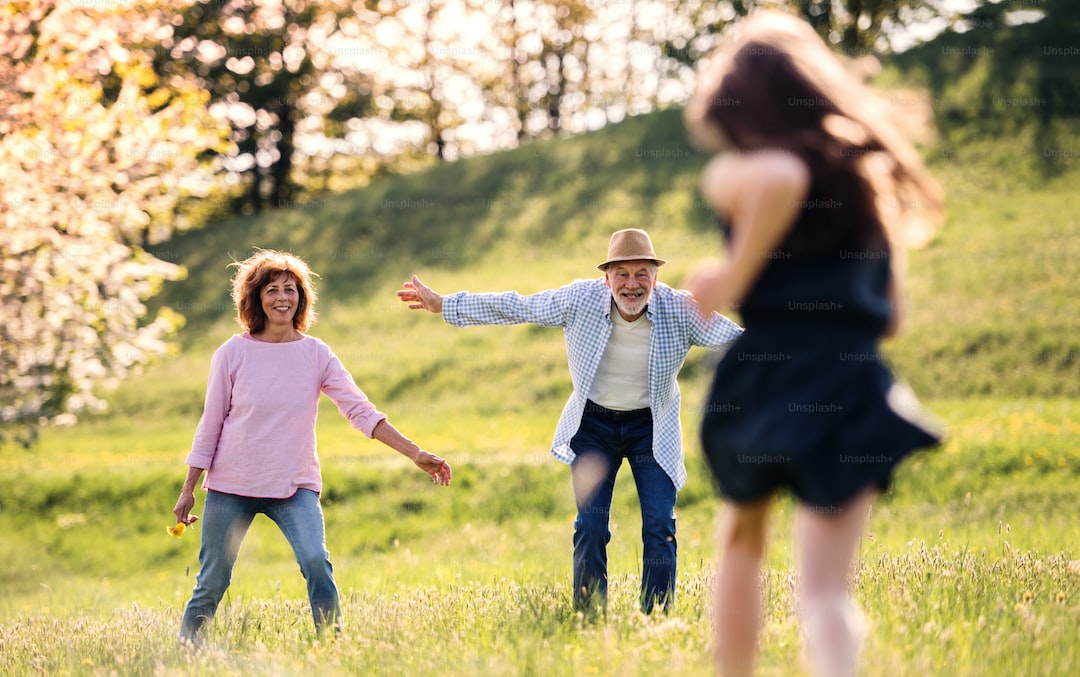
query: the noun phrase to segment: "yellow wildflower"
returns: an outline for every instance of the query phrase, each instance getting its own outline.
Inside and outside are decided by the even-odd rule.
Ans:
[[[188,523],[181,522],[177,522],[174,527],[167,527],[167,533],[177,539],[181,538],[187,527]],[[189,523],[193,522],[198,518],[192,515]]]

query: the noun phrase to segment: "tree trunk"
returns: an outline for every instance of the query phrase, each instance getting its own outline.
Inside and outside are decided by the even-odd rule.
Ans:
[[[276,114],[278,118],[278,130],[281,136],[277,143],[279,155],[278,159],[269,169],[272,179],[272,199],[274,204],[278,206],[288,205],[294,198],[293,186],[290,180],[293,161],[295,122],[292,115],[295,108],[285,99],[276,102]]]

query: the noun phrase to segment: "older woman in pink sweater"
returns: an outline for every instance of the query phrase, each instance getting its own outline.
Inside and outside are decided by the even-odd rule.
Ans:
[[[324,521],[319,499],[322,483],[316,447],[315,424],[320,393],[325,393],[357,430],[408,457],[437,484],[449,485],[452,470],[445,460],[420,448],[395,428],[355,384],[350,374],[325,342],[302,333],[315,321],[314,305],[317,297],[307,264],[291,254],[263,249],[240,264],[231,288],[239,323],[246,331],[229,338],[212,357],[204,409],[186,464],[190,467],[174,511],[178,523],[194,523],[195,488],[205,471],[206,504],[204,508],[199,574],[179,631],[181,642],[199,643],[202,626],[213,616],[229,584],[241,541],[256,514],[265,514],[277,524],[291,544],[305,579],[317,633],[328,627],[340,629],[339,597],[325,543]]]

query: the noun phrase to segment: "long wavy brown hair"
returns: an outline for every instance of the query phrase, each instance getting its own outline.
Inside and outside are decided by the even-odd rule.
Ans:
[[[779,11],[760,11],[733,25],[699,72],[697,87],[683,114],[693,141],[710,150],[749,153],[782,150],[797,155],[809,166],[812,178],[806,205],[784,246],[798,252],[819,254],[840,247],[888,247],[890,243],[921,247],[932,238],[943,217],[943,195],[938,183],[930,176],[913,145],[890,119],[893,115],[887,101],[863,84],[862,79],[849,70],[805,21]]]
[[[258,334],[265,329],[267,319],[260,300],[261,292],[272,279],[282,273],[288,274],[296,283],[299,297],[296,311],[293,317],[293,327],[300,332],[304,332],[315,323],[317,317],[314,308],[317,297],[311,278],[316,276],[302,259],[290,253],[272,250],[258,250],[254,255],[242,261],[229,264],[236,267],[237,271],[232,281],[231,293],[237,312],[237,322],[251,334]]]

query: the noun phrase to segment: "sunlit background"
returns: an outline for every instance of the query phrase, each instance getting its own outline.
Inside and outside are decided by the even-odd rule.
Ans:
[[[1080,483],[1080,322],[1075,284],[1080,275],[1080,0],[805,0],[798,2],[671,0],[0,0],[0,674],[166,674],[194,669],[171,642],[197,567],[198,524],[179,540],[165,534],[204,396],[210,354],[237,329],[228,290],[229,264],[259,246],[294,249],[320,273],[317,336],[331,344],[363,389],[396,423],[454,463],[455,485],[443,493],[349,428],[326,400],[318,422],[328,533],[355,639],[319,655],[299,626],[304,586],[279,533],[252,529],[228,613],[218,622],[224,650],[195,665],[196,671],[235,674],[711,674],[705,647],[715,494],[700,463],[694,436],[712,356],[693,350],[680,376],[690,480],[680,495],[680,607],[660,624],[614,612],[607,626],[584,629],[565,613],[573,505],[567,475],[546,448],[569,387],[561,333],[529,327],[459,332],[402,308],[393,291],[414,272],[440,291],[548,288],[595,271],[612,229],[649,227],[673,286],[700,255],[722,254],[714,219],[696,191],[706,155],[691,147],[680,116],[697,68],[730,22],[758,7],[783,7],[806,18],[846,62],[868,77],[900,119],[923,131],[919,151],[946,188],[949,217],[937,240],[910,257],[910,323],[887,356],[951,433],[942,451],[903,466],[895,492],[879,503],[862,544],[859,595],[876,624],[870,675],[1077,674],[1080,567],[1076,513]],[[765,674],[786,674],[799,661],[783,525],[772,557]],[[634,608],[636,494],[616,490],[612,563],[615,609]],[[425,631],[457,641],[461,651],[431,651]]]
[[[0,108],[0,158],[3,170],[4,334],[0,418],[5,424],[67,419],[65,413],[102,406],[91,385],[117,379],[161,348],[174,320],[165,314],[145,327],[141,303],[178,270],[146,253],[178,231],[198,228],[229,216],[318,203],[324,196],[367,184],[374,177],[515,147],[534,139],[579,134],[639,114],[681,104],[688,95],[695,63],[707,54],[725,24],[755,7],[787,3],[584,0],[520,2],[491,0],[273,1],[218,0],[171,2],[108,0],[35,1],[0,5]],[[901,0],[869,3],[852,0],[820,0],[793,4],[841,54],[857,59],[897,54],[945,32],[993,31],[1043,19],[1048,12],[1067,13],[1070,1]]]

